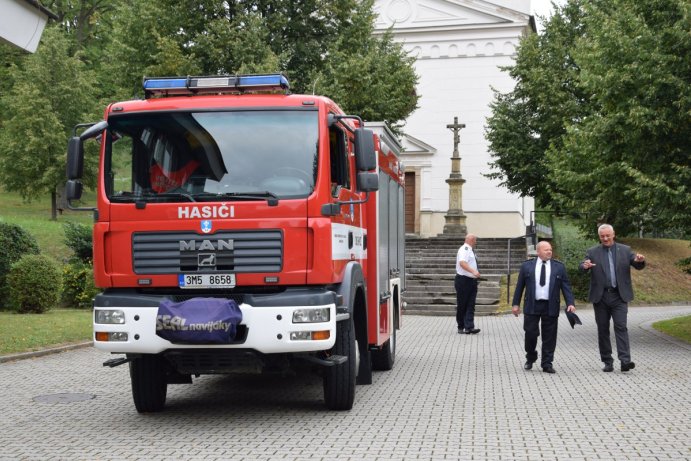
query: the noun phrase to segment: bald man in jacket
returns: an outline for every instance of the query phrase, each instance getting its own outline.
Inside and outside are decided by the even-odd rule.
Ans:
[[[560,299],[562,294],[567,304],[567,311],[575,312],[575,302],[565,267],[561,262],[552,259],[552,248],[550,243],[546,241],[540,241],[536,247],[538,257],[524,262],[520,269],[512,303],[513,314],[517,317],[520,312],[520,300],[524,290],[524,324],[526,361],[524,368],[529,371],[537,359],[537,341],[542,329],[542,346],[541,367],[545,373],[555,373],[553,362],[557,338],[558,317],[560,313]]]

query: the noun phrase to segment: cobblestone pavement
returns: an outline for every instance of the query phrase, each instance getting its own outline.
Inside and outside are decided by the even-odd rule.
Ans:
[[[382,460],[540,460],[670,460],[691,459],[691,346],[652,331],[650,322],[691,313],[691,306],[630,307],[629,326],[635,369],[629,372],[602,373],[592,309],[579,310],[583,325],[572,330],[563,314],[560,319],[554,376],[538,370],[524,371],[522,319],[511,316],[481,317],[475,320],[482,332],[477,335],[457,335],[453,317],[404,316],[404,327],[399,333],[395,370],[375,373],[373,385],[357,387],[355,408],[348,412],[329,412],[323,408],[321,380],[311,373],[290,378],[203,376],[192,385],[170,385],[166,412],[140,416],[132,405],[127,367],[108,369],[100,364],[111,356],[91,348],[0,364],[3,397],[0,402],[0,460]]]

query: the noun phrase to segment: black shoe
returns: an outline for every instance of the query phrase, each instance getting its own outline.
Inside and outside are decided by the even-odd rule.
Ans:
[[[551,366],[546,366],[548,367],[543,367],[543,372],[552,374],[556,373],[556,370]]]
[[[466,334],[476,334],[480,332],[482,330],[475,328],[471,329],[465,329],[464,332]]]
[[[605,364],[605,365],[602,370],[604,372],[613,372],[614,369],[612,364]]]
[[[630,362],[626,363],[622,363],[621,366],[621,370],[622,372],[626,372],[630,370],[635,368],[635,363],[633,362]]]
[[[524,365],[524,369],[527,370],[531,370],[533,366],[533,362],[527,361]]]
[[[464,330],[462,328],[458,328],[457,333],[460,334],[464,334]]]

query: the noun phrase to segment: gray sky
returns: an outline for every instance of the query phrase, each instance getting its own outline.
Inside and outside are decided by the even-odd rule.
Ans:
[[[549,16],[551,14],[552,10],[551,0],[531,0],[531,11],[533,15]],[[566,2],[566,0],[556,0],[553,2],[559,5],[564,5]],[[542,26],[538,18],[536,16],[538,31],[542,31]]]

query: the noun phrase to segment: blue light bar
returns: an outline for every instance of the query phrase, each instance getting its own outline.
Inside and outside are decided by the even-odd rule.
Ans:
[[[154,95],[169,96],[178,95],[233,93],[240,93],[254,91],[274,91],[283,90],[288,92],[290,87],[287,78],[282,74],[265,74],[259,75],[212,76],[188,77],[144,77],[143,88],[147,99]]]

